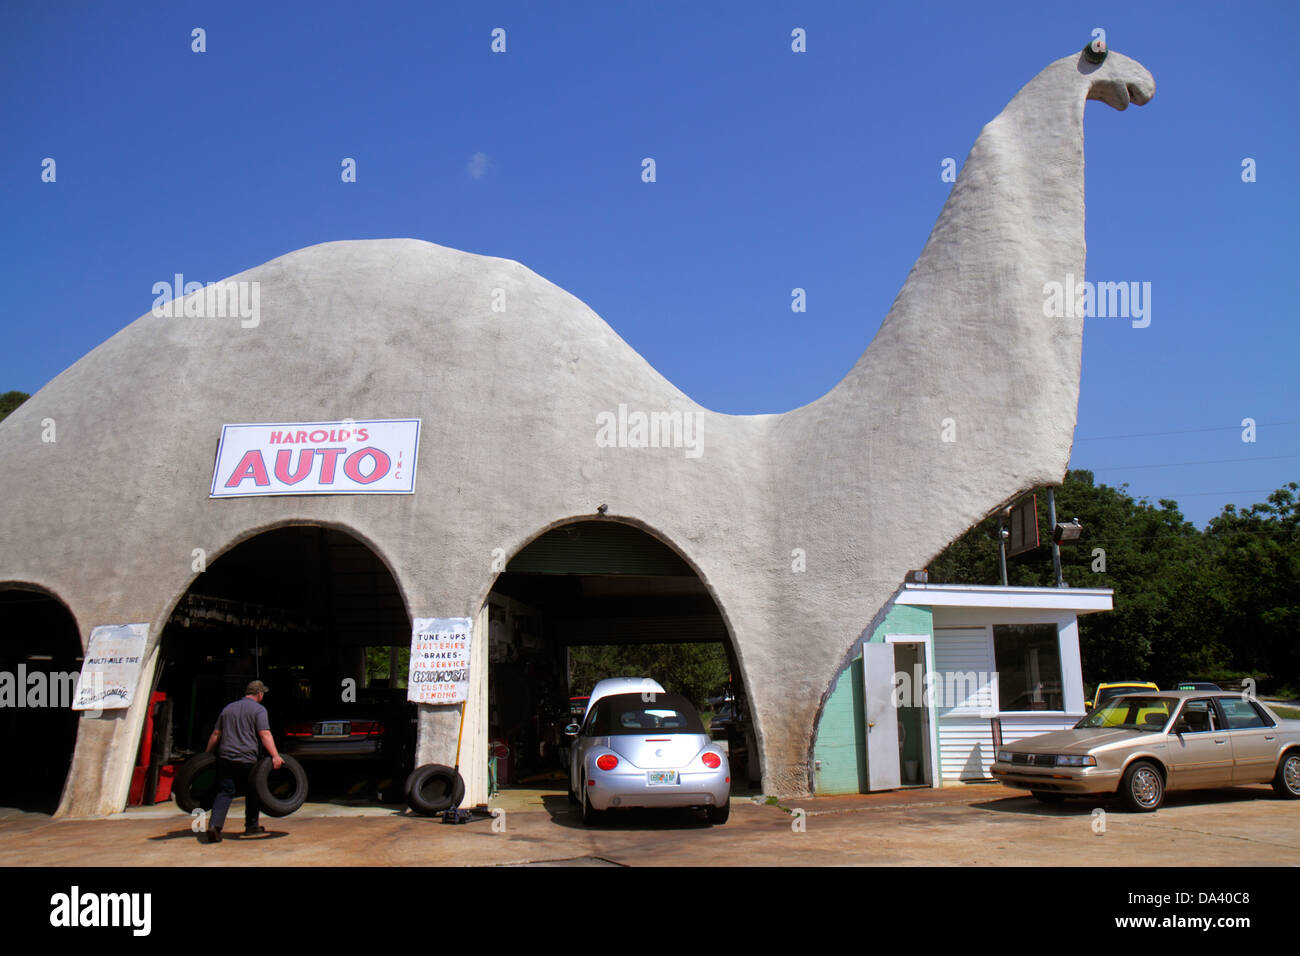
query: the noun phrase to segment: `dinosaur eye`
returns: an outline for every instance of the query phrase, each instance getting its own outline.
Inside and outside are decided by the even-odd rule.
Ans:
[[[1106,45],[1105,40],[1099,38],[1092,41],[1084,47],[1083,54],[1087,61],[1094,64],[1100,64],[1105,60],[1108,52]]]

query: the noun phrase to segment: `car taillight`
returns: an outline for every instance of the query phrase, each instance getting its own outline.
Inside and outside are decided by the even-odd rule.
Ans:
[[[352,722],[350,725],[350,736],[377,736],[383,734],[384,729],[381,723],[372,721],[366,721],[362,722]]]
[[[310,724],[290,724],[285,730],[285,735],[291,737],[308,737],[312,736],[312,728]]]
[[[702,756],[701,759],[705,766],[711,769],[716,769],[720,767],[721,763],[721,759],[718,754],[707,750]]]
[[[611,754],[604,754],[599,757],[596,762],[598,768],[604,771],[612,771],[618,764],[618,759]]]

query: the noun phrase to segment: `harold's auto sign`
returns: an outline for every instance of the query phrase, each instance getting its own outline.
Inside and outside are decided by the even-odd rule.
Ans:
[[[364,494],[411,494],[414,490],[420,419],[400,420],[224,425],[218,450],[210,498],[265,495]]]

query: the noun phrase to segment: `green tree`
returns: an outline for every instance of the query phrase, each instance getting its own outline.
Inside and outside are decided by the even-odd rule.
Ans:
[[[1061,547],[1063,581],[1074,587],[1111,588],[1115,593],[1114,612],[1080,617],[1080,642],[1085,682],[1132,677],[1168,682],[1222,670],[1231,656],[1217,632],[1203,626],[1206,619],[1219,620],[1223,612],[1212,586],[1217,569],[1197,529],[1184,518],[1173,500],[1160,500],[1156,505],[1130,497],[1123,485],[1118,488],[1095,484],[1091,471],[1071,470],[1055,494],[1058,520],[1065,522],[1077,517],[1085,530],[1079,540]],[[995,518],[989,518],[962,536],[931,562],[931,580],[944,583],[999,584]],[[1049,587],[1054,584],[1045,492],[1038,492],[1038,521],[1044,541],[1038,548],[1008,561],[1008,581],[1011,585]]]
[[[10,391],[0,394],[0,422],[7,416],[31,396],[21,391]]]
[[[1238,671],[1260,677],[1270,677],[1295,690],[1300,683],[1300,503],[1297,498],[1300,485],[1293,482],[1270,494],[1266,503],[1257,503],[1240,512],[1230,504],[1208,524],[1205,534],[1216,573],[1212,581],[1214,603],[1220,614],[1215,622],[1223,634],[1231,635],[1232,667]]]
[[[570,648],[571,693],[577,695],[589,693],[598,680],[616,677],[649,677],[657,681],[669,692],[682,694],[702,711],[707,709],[706,702],[709,697],[720,695],[725,688],[730,671],[725,650],[719,643],[685,643],[681,644],[646,644],[575,646]]]

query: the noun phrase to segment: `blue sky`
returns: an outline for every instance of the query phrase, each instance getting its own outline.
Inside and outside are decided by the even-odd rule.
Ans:
[[[1300,405],[1297,401],[1297,123],[1299,4],[1189,4],[986,4],[534,3],[513,4],[9,3],[0,14],[0,250],[8,299],[0,323],[0,388],[32,392],[152,306],[152,285],[178,273],[212,282],[311,243],[348,238],[412,237],[519,261],[584,300],[671,381],[704,406],[728,413],[780,412],[812,401],[836,384],[869,343],[927,238],[951,186],[939,177],[944,157],[963,162],[980,129],[1048,62],[1082,48],[1096,26],[1157,78],[1152,103],[1120,113],[1096,101],[1086,108],[1089,279],[1151,282],[1151,326],[1100,318],[1087,322],[1074,465],[1152,499],[1173,497],[1199,526],[1228,502],[1247,505],[1300,474]],[[808,313],[790,312],[791,288],[807,289]],[[357,183],[340,182],[341,158],[357,159]],[[791,53],[790,31],[806,29],[808,52]],[[644,156],[656,158],[657,183],[640,181]],[[207,53],[191,52],[192,28],[206,29]],[[506,53],[490,52],[494,27],[506,29]],[[1242,158],[1256,160],[1257,182],[1241,182]],[[41,182],[43,158],[56,159],[57,182]],[[1243,443],[1241,419],[1257,421],[1257,441]]]

